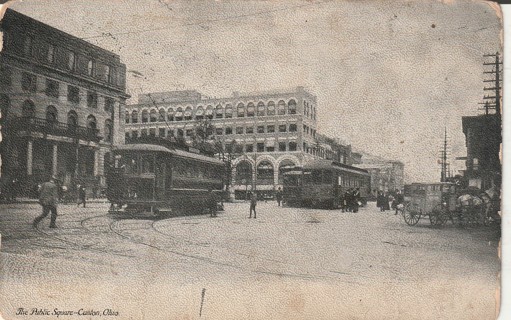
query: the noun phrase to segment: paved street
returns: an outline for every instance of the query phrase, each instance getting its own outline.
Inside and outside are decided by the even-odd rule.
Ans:
[[[258,219],[248,219],[248,203],[228,203],[218,217],[200,216],[177,217],[157,220],[142,218],[134,219],[120,218],[107,214],[108,204],[96,202],[84,209],[71,205],[60,205],[56,229],[48,229],[49,217],[34,230],[30,223],[41,210],[37,204],[13,204],[0,206],[0,231],[2,235],[1,286],[1,309],[5,319],[13,319],[17,308],[40,308],[64,310],[82,304],[84,309],[103,310],[108,308],[119,312],[117,319],[198,319],[201,306],[201,292],[205,288],[201,319],[495,319],[495,291],[498,285],[499,261],[497,257],[499,230],[495,227],[460,228],[449,224],[440,228],[431,228],[427,217],[414,227],[407,226],[401,216],[378,212],[372,203],[357,213],[343,213],[339,210],[302,209],[277,207],[276,202],[258,203]],[[5,301],[19,301],[16,306]]]

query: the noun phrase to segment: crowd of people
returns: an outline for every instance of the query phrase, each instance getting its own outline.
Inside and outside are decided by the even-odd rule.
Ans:
[[[388,192],[378,191],[376,199],[376,205],[380,210],[382,212],[389,210],[395,210],[395,214],[397,215],[399,210],[399,206],[404,203],[404,196],[400,190],[397,189],[393,192]]]

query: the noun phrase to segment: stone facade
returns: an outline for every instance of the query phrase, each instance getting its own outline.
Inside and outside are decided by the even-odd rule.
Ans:
[[[27,194],[34,190],[34,186],[52,175],[57,177],[65,185],[72,186],[79,182],[91,190],[104,186],[104,159],[108,156],[112,145],[124,143],[124,105],[127,98],[125,82],[126,69],[119,56],[8,8],[1,23],[4,41],[4,46],[0,56],[0,102],[2,114],[2,179],[4,183],[15,178],[19,183],[20,193]]]
[[[255,187],[260,195],[270,197],[278,187],[282,187],[282,174],[288,166],[301,165],[310,159],[327,158],[351,165],[351,146],[345,146],[335,140],[318,133],[317,120],[317,98],[302,87],[298,87],[287,90],[246,93],[234,92],[230,98],[205,98],[195,90],[163,92],[140,95],[138,103],[126,107],[125,120],[126,138],[131,139],[139,137],[158,137],[162,138],[179,137],[191,144],[194,125],[206,118],[214,127],[213,138],[225,145],[235,141],[239,148],[239,155],[232,163],[232,191],[238,198],[242,198]]]

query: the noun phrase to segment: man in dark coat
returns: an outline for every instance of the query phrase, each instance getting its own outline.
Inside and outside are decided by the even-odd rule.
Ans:
[[[86,190],[84,186],[79,186],[78,191],[79,198],[78,201],[77,206],[78,206],[83,203],[83,206],[85,209],[86,205]]]
[[[344,195],[344,199],[346,210],[346,212],[351,212],[352,210],[352,191],[350,187],[345,193]]]
[[[282,191],[280,187],[279,187],[276,193],[276,199],[279,207],[281,205],[282,199]]]
[[[33,222],[33,227],[36,228],[40,221],[43,219],[51,212],[51,217],[50,228],[56,228],[57,209],[57,205],[59,194],[58,188],[54,181],[53,176],[49,181],[42,184],[39,193],[39,201],[41,205],[43,210],[41,215],[35,218]]]
[[[209,189],[208,193],[208,197],[207,202],[208,200],[208,204],[207,206],[210,213],[210,217],[216,217],[217,215],[217,199],[212,189]]]
[[[257,194],[256,192],[252,192],[250,203],[250,213],[249,218],[253,217],[252,216],[252,212],[254,212],[254,218],[256,218],[256,212],[257,198]]]

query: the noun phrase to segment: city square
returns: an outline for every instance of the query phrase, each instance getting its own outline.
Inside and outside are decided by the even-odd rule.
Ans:
[[[2,48],[0,55],[0,281],[0,315],[6,319],[93,319],[97,317],[136,319],[496,319],[507,296],[501,293],[501,225],[506,226],[502,203],[502,90],[504,63],[501,8],[490,1],[275,1],[221,1],[149,0],[95,1],[28,0],[0,5]]]
[[[161,219],[142,217],[130,218],[108,214],[108,204],[98,200],[81,209],[73,205],[60,205],[56,229],[48,229],[48,218],[35,230],[30,223],[41,209],[36,203],[2,205],[0,220],[2,239],[2,302],[4,314],[14,313],[20,306],[26,309],[50,306],[64,311],[66,307],[80,305],[86,308],[121,310],[121,315],[147,319],[199,318],[202,289],[206,289],[201,316],[214,319],[271,318],[308,319],[319,317],[327,319],[397,319],[424,319],[458,317],[462,314],[464,319],[494,319],[499,275],[497,250],[500,233],[499,226],[462,228],[449,224],[436,229],[423,220],[415,227],[408,226],[400,215],[394,215],[394,211],[379,212],[372,201],[357,213],[332,210],[278,207],[275,201],[259,202],[257,219],[248,219],[248,202],[225,203],[225,209],[214,219],[207,215],[179,216]],[[128,307],[122,301],[140,297]],[[23,287],[42,289],[24,293]],[[331,305],[330,310],[323,309],[325,304]]]

